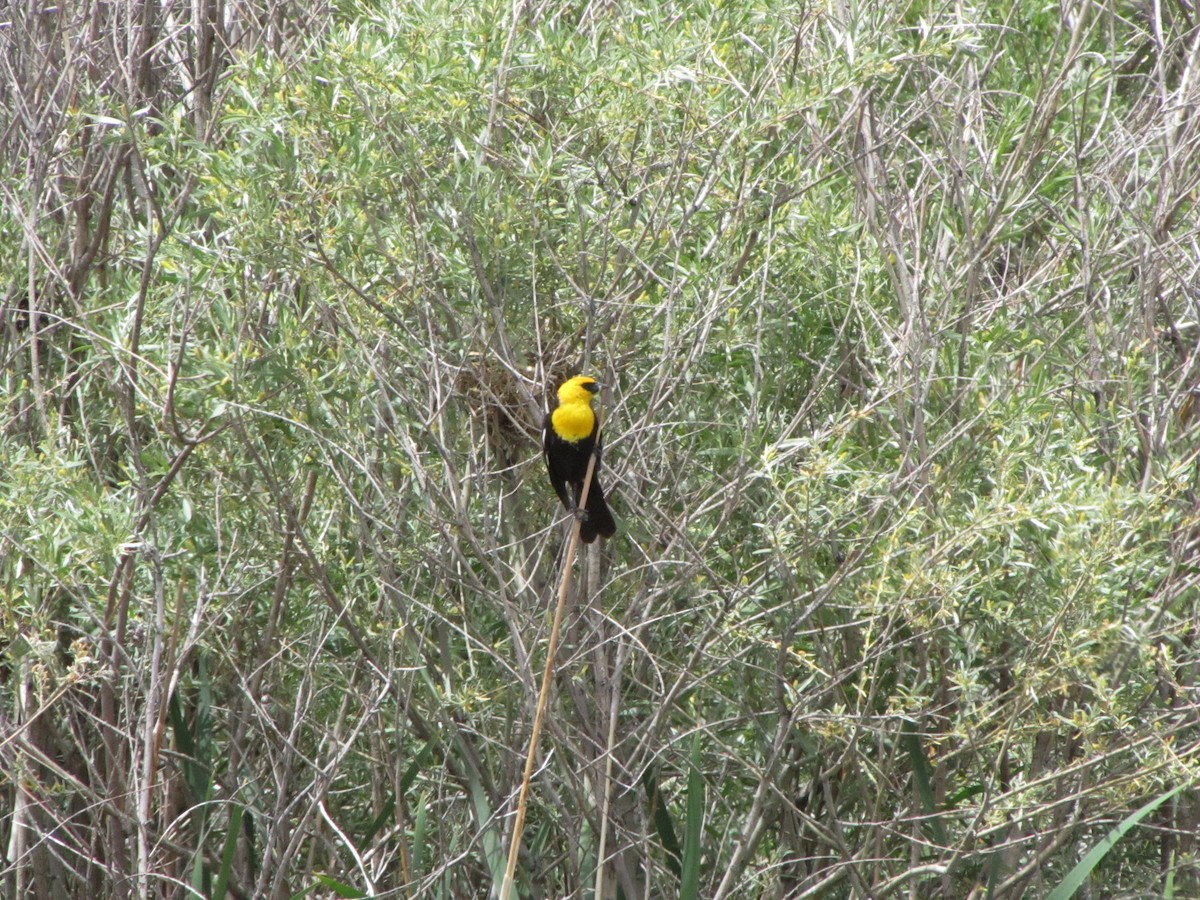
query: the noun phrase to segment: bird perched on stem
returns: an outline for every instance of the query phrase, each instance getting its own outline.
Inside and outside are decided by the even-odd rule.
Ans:
[[[565,507],[580,517],[580,538],[585,543],[592,543],[598,535],[609,537],[615,534],[616,526],[599,481],[600,457],[598,445],[599,419],[591,404],[600,386],[593,377],[581,375],[568,379],[557,390],[558,404],[545,418],[543,433],[543,448],[551,483]],[[589,461],[594,451],[597,458],[584,510],[578,509]]]

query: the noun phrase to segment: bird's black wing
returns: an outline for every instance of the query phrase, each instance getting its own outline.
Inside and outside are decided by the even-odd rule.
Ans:
[[[543,427],[543,447],[545,460],[550,481],[565,508],[569,510],[574,508],[568,489],[567,474],[562,470],[563,455],[567,450],[563,442],[555,433],[552,426],[551,414],[547,412]]]

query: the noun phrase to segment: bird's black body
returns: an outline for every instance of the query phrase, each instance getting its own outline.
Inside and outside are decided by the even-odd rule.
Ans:
[[[599,389],[594,380],[581,376],[567,382],[559,391],[560,405],[546,416],[543,433],[543,446],[550,482],[567,510],[577,510],[590,458],[596,448],[599,422],[590,406],[591,395]],[[580,525],[580,538],[586,543],[592,543],[598,536],[611,537],[616,532],[616,526],[599,480],[600,460],[598,455]],[[590,415],[590,428],[585,427]]]

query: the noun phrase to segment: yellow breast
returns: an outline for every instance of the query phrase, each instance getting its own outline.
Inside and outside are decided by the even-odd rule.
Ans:
[[[554,429],[559,436],[568,441],[575,442],[582,440],[591,434],[595,426],[595,416],[591,408],[585,403],[560,404],[552,413],[552,421]]]

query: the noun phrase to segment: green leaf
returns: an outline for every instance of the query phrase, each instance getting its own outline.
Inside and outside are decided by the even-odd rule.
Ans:
[[[332,891],[336,896],[350,900],[362,900],[370,896],[362,891],[338,881],[326,875],[318,873],[314,873],[314,878],[322,886]]]

